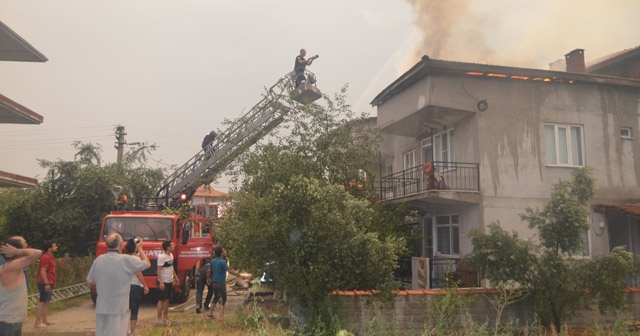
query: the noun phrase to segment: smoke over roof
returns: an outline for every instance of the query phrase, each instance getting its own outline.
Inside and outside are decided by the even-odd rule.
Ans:
[[[637,15],[640,11],[640,0],[617,0],[612,2],[585,0],[527,0],[521,1],[501,0],[405,0],[412,6],[414,13],[414,23],[421,34],[421,40],[404,62],[404,71],[416,63],[423,54],[433,58],[466,62],[494,64],[547,69],[549,63],[561,58],[568,52],[576,48],[585,49],[585,56],[587,60],[601,57],[614,52],[640,44],[640,31],[637,27]]]

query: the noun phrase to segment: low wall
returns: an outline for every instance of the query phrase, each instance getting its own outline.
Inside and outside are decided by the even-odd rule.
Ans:
[[[344,328],[353,332],[362,333],[367,329],[372,330],[372,324],[383,325],[403,334],[422,334],[426,322],[432,323],[429,319],[428,311],[429,303],[437,294],[443,292],[436,290],[399,290],[393,301],[389,303],[383,303],[370,292],[366,291],[338,291],[333,295],[342,304],[339,313]],[[461,321],[472,318],[475,324],[480,325],[487,323],[493,327],[497,313],[486,298],[495,295],[499,292],[482,289],[478,289],[470,292],[475,298],[472,304],[462,309],[459,314]],[[503,311],[501,322],[517,322],[519,326],[530,325],[534,320],[534,309],[530,300],[525,299],[509,306]],[[566,323],[570,326],[593,326],[597,320],[604,324],[611,324],[618,319],[617,314],[613,313],[602,317],[596,309],[580,311],[575,317]],[[627,291],[627,296],[631,302],[625,311],[631,319],[640,320],[640,289],[634,288]],[[459,294],[465,294],[470,290],[460,289]]]

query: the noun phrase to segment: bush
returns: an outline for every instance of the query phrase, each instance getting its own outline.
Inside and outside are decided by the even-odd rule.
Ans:
[[[86,282],[86,277],[94,259],[93,255],[84,257],[68,257],[56,258],[56,281],[55,288],[61,288]],[[38,262],[32,264],[28,267],[29,287],[29,294],[33,294],[38,293],[37,285],[38,273]]]

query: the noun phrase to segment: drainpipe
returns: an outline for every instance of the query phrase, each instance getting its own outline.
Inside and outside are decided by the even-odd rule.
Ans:
[[[383,196],[383,191],[382,186],[383,188],[382,179],[382,160],[381,151],[379,151],[379,192],[380,194],[379,197],[381,201]]]

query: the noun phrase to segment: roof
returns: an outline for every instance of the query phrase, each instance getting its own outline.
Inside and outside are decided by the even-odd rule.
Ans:
[[[38,183],[37,179],[23,176],[11,173],[0,171],[0,188],[20,188],[35,187]]]
[[[209,186],[204,186],[204,185],[199,187],[196,191],[193,196],[208,197],[227,197],[228,195],[229,194],[214,189]]]
[[[43,116],[31,110],[16,102],[1,94],[0,95],[0,124],[41,124],[44,118]]]
[[[44,62],[48,60],[44,55],[37,50],[0,20],[0,61]],[[0,94],[0,124],[41,124],[44,118],[40,115],[3,95]],[[0,171],[0,188],[16,188],[35,187],[38,182],[36,179],[2,171]]]
[[[604,56],[589,63],[586,69],[586,71],[590,73],[597,72],[611,65],[614,65],[624,61],[635,56],[640,55],[640,46],[626,49]]]
[[[492,78],[508,80],[519,80],[539,82],[572,84],[577,83],[588,83],[618,85],[630,86],[640,88],[640,80],[620,78],[610,76],[581,73],[503,66],[440,60],[432,59],[425,55],[420,61],[384,89],[371,101],[371,105],[378,106],[416,83],[429,75],[440,74],[459,76],[471,76],[479,78]]]
[[[621,204],[617,205],[605,204],[594,205],[597,211],[612,213],[610,212],[626,213],[632,215],[640,216],[640,204]]]
[[[45,56],[17,34],[1,21],[0,22],[0,61],[11,61],[34,62],[44,62],[48,61],[47,57]]]

